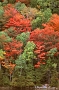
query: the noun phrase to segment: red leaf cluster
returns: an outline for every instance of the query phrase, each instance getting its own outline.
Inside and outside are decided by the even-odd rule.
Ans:
[[[14,15],[18,13],[18,11],[11,5],[13,4],[6,4],[8,5],[4,6],[4,14],[5,18],[9,18],[14,16]]]
[[[33,52],[38,55],[37,56],[37,57],[41,63],[42,60],[45,60],[45,53],[46,55],[45,51],[44,53],[45,47],[44,45],[40,45],[40,44],[39,42],[37,46],[36,44],[36,50]]]
[[[30,32],[31,31],[31,27],[30,20],[25,18],[19,13],[15,14],[12,18],[9,19],[5,26],[6,28],[13,27],[14,27],[17,33],[17,34],[28,31]]]
[[[13,59],[16,59],[19,54],[21,54],[22,50],[22,48],[23,44],[21,42],[14,40],[12,42],[6,43],[4,45],[4,49],[6,53],[6,55],[5,55],[8,60],[11,56]]]
[[[37,56],[37,57],[39,64],[37,62],[37,68],[42,62],[43,64],[43,60],[45,60],[46,53],[45,50],[44,41],[39,40],[42,38],[39,39],[39,35],[41,35],[40,32],[41,34],[41,30],[37,29],[35,29],[35,30],[31,32],[30,39],[32,41],[36,44],[36,48],[34,52]],[[36,68],[36,65],[35,66]]]
[[[44,62],[41,63],[39,60],[36,65],[34,65],[35,68],[39,68],[41,64],[47,64]]]
[[[35,42],[35,44],[39,45],[40,42],[41,43],[44,45],[45,45],[45,51],[48,51],[53,48],[58,46],[57,43],[59,43],[59,32],[58,31],[54,31],[51,27],[46,26],[45,28],[41,30],[37,30],[37,29],[31,32],[30,39],[31,40]],[[39,43],[38,43],[38,42],[39,42]]]

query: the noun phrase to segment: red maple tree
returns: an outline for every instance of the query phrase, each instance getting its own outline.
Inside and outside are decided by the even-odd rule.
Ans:
[[[39,59],[38,62],[37,66],[34,67],[38,67],[42,62],[44,65],[44,60],[46,59],[46,55],[49,50],[56,47],[59,53],[59,46],[58,48],[59,42],[59,32],[54,30],[53,28],[46,25],[45,28],[40,30],[41,29],[35,29],[35,30],[31,32],[30,36],[30,40],[34,42],[36,44],[36,48],[34,52],[37,54],[37,59]]]
[[[35,58],[39,60],[38,61],[36,65],[35,66],[36,68],[40,66],[40,64],[43,64],[45,59],[46,54],[45,49],[44,42],[39,40],[39,35],[41,31],[42,30],[36,29],[35,30],[31,32],[30,37],[30,41],[32,41],[36,44],[36,48],[34,52],[36,54],[37,58]]]
[[[13,60],[14,58],[15,60],[20,53],[21,55],[22,49],[23,44],[20,42],[16,40],[12,40],[14,41],[6,43],[4,45],[4,49],[6,53],[5,57],[6,55],[6,59],[10,59],[12,56]]]
[[[15,14],[12,18],[11,17],[5,25],[6,28],[14,27],[18,35],[20,33],[29,31],[30,32],[32,30],[30,21],[31,20],[27,19],[19,13]]]

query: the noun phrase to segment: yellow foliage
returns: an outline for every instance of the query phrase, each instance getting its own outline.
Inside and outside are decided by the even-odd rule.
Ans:
[[[0,51],[0,60],[2,60],[6,57],[3,56],[6,54],[5,51],[4,52],[1,48]]]

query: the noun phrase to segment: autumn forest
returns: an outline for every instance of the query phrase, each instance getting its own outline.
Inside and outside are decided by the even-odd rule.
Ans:
[[[59,0],[0,0],[0,86],[11,86],[16,87],[33,86],[40,86],[47,83],[48,84],[52,87],[58,87],[59,79]]]

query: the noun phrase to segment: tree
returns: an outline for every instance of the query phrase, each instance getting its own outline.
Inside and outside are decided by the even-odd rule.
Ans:
[[[59,43],[59,32],[54,30],[54,28],[53,27],[50,27],[46,25],[44,29],[41,29],[41,30],[40,29],[36,29],[35,30],[31,32],[31,34],[30,34],[30,40],[33,41],[36,44],[36,51],[35,51],[37,53],[37,59],[39,55],[39,62],[41,60],[40,54],[42,56],[42,61],[44,59],[45,61],[47,53],[51,49],[56,47],[58,50],[57,52],[59,52],[59,49],[58,49],[58,43]],[[42,48],[43,47],[43,48]],[[42,49],[43,49],[43,50]],[[40,64],[40,63],[39,64]],[[38,65],[37,66],[38,66]]]
[[[20,2],[16,2],[14,8],[15,6],[15,9],[19,12],[21,12],[25,7],[26,9],[26,5],[25,4]]]
[[[22,41],[23,45],[27,45],[26,44],[29,39],[30,33],[28,32],[24,32],[22,33],[17,35],[16,39],[19,41]]]
[[[13,30],[16,30],[17,34],[21,34],[20,33],[29,31],[30,33],[31,29],[31,24],[29,19],[24,18],[24,16],[23,16],[19,13],[17,13],[17,14],[13,16],[13,17],[9,19],[7,23],[5,25],[6,28],[14,27],[15,29]]]
[[[33,58],[35,58],[35,56],[33,52],[35,47],[35,44],[32,42],[28,41],[25,47],[24,47],[24,52],[21,55],[20,54],[17,60],[15,60],[16,66],[15,66],[15,72],[17,72],[17,73],[15,73],[15,75],[14,75],[14,80],[16,77],[19,78],[19,79],[23,77],[23,80],[25,78],[24,82],[23,82],[25,86],[33,86],[34,84],[33,84],[33,69],[34,69],[34,65],[33,65]],[[20,83],[20,81],[17,81],[17,83],[16,84],[19,83],[20,84],[22,83],[22,81],[21,81],[21,83]],[[22,79],[21,79],[22,80]]]
[[[43,28],[42,23],[45,23],[49,21],[51,16],[52,16],[51,10],[48,8],[46,10],[45,9],[43,13],[42,11],[36,13],[35,19],[33,19],[32,24],[32,28],[34,29],[39,28]]]
[[[11,5],[13,4],[6,4],[8,5],[4,6],[4,16],[7,20],[12,17],[19,12]]]
[[[30,36],[30,40],[34,42],[36,46],[35,50],[34,51],[34,52],[36,55],[38,61],[37,65],[34,66],[37,67],[42,63],[43,63],[45,59],[45,50],[44,52],[45,48],[44,43],[43,41],[39,41],[39,33],[42,31],[38,29],[35,29],[35,30],[31,32]],[[42,62],[42,61],[43,61],[43,62]]]
[[[59,31],[59,15],[55,14],[53,14],[52,17],[51,17],[49,22],[45,24],[42,25],[45,27],[52,27],[55,31]]]
[[[22,48],[23,44],[20,42],[16,40],[12,40],[12,42],[5,43],[4,45],[4,49],[6,53],[6,59],[9,59],[9,61],[12,57],[13,60],[17,58],[18,55],[22,52]]]
[[[18,71],[20,68],[23,69],[21,68],[26,69],[27,68],[29,64],[33,65],[33,60],[35,57],[34,53],[33,53],[35,46],[35,44],[34,43],[29,41],[29,43],[28,41],[25,47],[24,46],[24,51],[23,52],[15,62],[16,62],[16,70],[18,67]],[[22,73],[22,71],[19,72]],[[29,66],[29,68],[30,68],[30,67]]]

